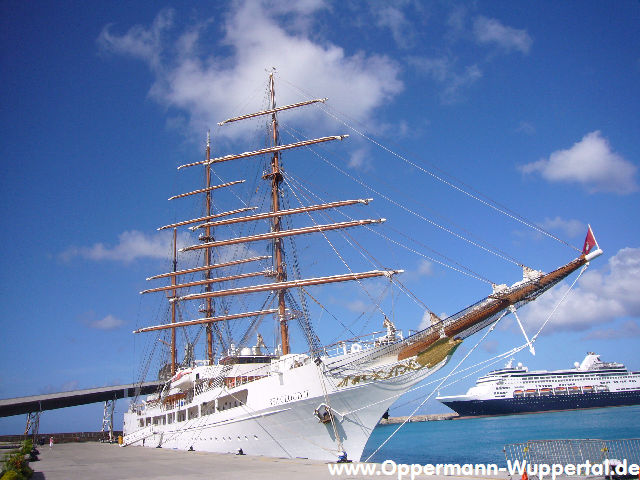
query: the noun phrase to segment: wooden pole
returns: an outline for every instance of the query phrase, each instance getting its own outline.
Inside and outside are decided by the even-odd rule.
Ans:
[[[175,327],[172,327],[171,332],[171,376],[173,377],[176,372],[176,331]],[[173,271],[177,272],[177,228],[174,228],[173,235]],[[176,319],[176,302],[171,302],[171,323],[175,325]],[[171,277],[171,283],[175,288],[177,278],[175,275]],[[173,292],[173,298],[177,297],[177,291],[174,287]]]
[[[211,167],[209,162],[210,158],[210,137],[208,132],[207,137],[206,156],[207,162],[205,165],[206,187],[206,215],[211,216]],[[214,365],[213,341],[212,326],[210,322],[206,326],[207,358],[208,357],[209,365]],[[205,313],[208,317],[212,317],[214,313],[213,308],[213,299],[207,296],[206,303],[206,309]],[[205,266],[208,267],[211,265],[211,248],[207,246],[205,257]],[[211,227],[207,226],[205,229],[205,242],[212,242],[211,231]],[[205,280],[211,280],[211,269],[205,270]],[[205,287],[205,292],[212,292],[212,287],[211,283],[207,283]]]
[[[272,212],[279,212],[279,197],[280,191],[279,187],[282,177],[280,170],[280,160],[279,162],[280,150],[275,150],[271,160],[271,175]],[[282,354],[286,355],[290,353],[288,326],[286,319],[285,294],[285,290],[281,289],[277,291],[281,341]],[[271,116],[272,142],[273,147],[277,147],[279,143],[278,123],[275,109],[276,109],[274,74],[272,71],[269,78],[270,96],[270,109],[274,110]],[[284,262],[282,248],[282,238],[276,237],[274,240],[274,251],[276,267],[276,283],[283,283],[286,279],[286,272],[284,266]],[[277,234],[281,229],[281,216],[274,216],[272,219],[272,231]]]

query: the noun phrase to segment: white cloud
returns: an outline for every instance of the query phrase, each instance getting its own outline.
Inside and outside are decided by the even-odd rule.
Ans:
[[[583,340],[603,340],[618,339],[634,337],[640,337],[640,325],[633,320],[629,320],[615,328],[597,329],[590,332],[584,336]]]
[[[558,216],[554,218],[547,218],[539,225],[544,229],[549,231],[560,232],[569,237],[573,237],[585,233],[587,229],[586,225],[581,221],[574,219],[564,219]]]
[[[411,43],[412,33],[411,25],[408,21],[403,11],[395,6],[387,5],[382,8],[372,8],[377,21],[377,25],[381,27],[385,27],[389,28],[396,43],[397,44],[402,47],[406,47]]]
[[[119,319],[114,316],[109,314],[103,318],[98,320],[92,321],[89,323],[89,327],[101,330],[113,330],[118,328],[125,323],[123,320]]]
[[[449,36],[451,38],[457,38],[464,31],[468,12],[467,11],[467,7],[459,5],[455,5],[452,9],[447,19],[447,25],[450,29]]]
[[[368,304],[363,301],[364,300],[356,299],[352,301],[346,303],[346,307],[349,311],[353,312],[358,313],[366,312],[371,310],[373,306],[371,303]]]
[[[482,71],[476,64],[468,66],[460,71],[456,65],[456,61],[450,57],[444,56],[437,58],[425,58],[413,57],[408,59],[409,63],[441,85],[442,89],[441,94],[441,99],[443,103],[454,103],[460,100],[462,96],[462,92],[469,87],[482,77]]]
[[[473,32],[477,41],[482,44],[493,44],[508,52],[513,51],[519,51],[525,54],[529,52],[533,41],[526,30],[520,30],[510,27],[504,25],[496,19],[492,19],[482,16],[475,18]]]
[[[530,123],[525,121],[521,121],[516,129],[516,132],[525,133],[523,134],[530,135],[534,135],[536,131],[535,127]]]
[[[119,240],[116,245],[110,246],[101,243],[97,243],[89,247],[71,247],[59,255],[61,259],[67,261],[76,257],[80,257],[92,260],[112,260],[121,261],[127,263],[139,258],[167,258],[171,255],[172,233],[168,232],[161,232],[150,235],[135,230],[124,232],[118,236]],[[178,236],[178,248],[192,243],[188,233],[183,233]]]
[[[573,182],[581,184],[586,187],[589,192],[613,192],[621,194],[625,194],[637,191],[638,187],[635,178],[637,166],[626,160],[618,154],[612,151],[607,139],[603,138],[600,131],[594,131],[586,135],[569,149],[556,151],[551,154],[548,159],[544,159],[524,165],[520,169],[525,173],[539,172],[546,179],[550,181]]]
[[[640,248],[626,248],[622,249],[609,259],[607,266],[599,270],[592,270],[585,273],[563,303],[562,303],[543,332],[547,334],[556,331],[580,331],[610,323],[619,318],[640,316]],[[555,287],[524,308],[521,314],[528,331],[536,331],[548,316],[567,290],[567,283]]]
[[[481,348],[485,351],[489,353],[496,353],[500,344],[497,340],[486,340],[481,344]]]
[[[432,262],[428,260],[424,259],[422,259],[418,267],[418,273],[422,276],[432,276],[434,273],[434,267]]]
[[[370,158],[370,152],[365,148],[361,148],[352,152],[348,161],[347,166],[352,169],[363,171],[369,171],[373,169],[373,167]]]
[[[424,329],[431,325],[432,321],[431,312],[427,310],[425,310],[422,317],[417,329],[419,331]],[[443,320],[449,316],[444,312],[437,315],[440,320]]]
[[[160,55],[161,38],[165,32],[173,26],[174,11],[165,9],[158,14],[149,28],[145,28],[139,25],[132,27],[127,34],[123,36],[115,36],[110,33],[110,29],[113,25],[107,25],[103,30],[99,38],[99,42],[104,49],[116,53],[124,53],[130,56],[141,59],[149,63],[153,69],[160,68],[161,62]]]
[[[324,6],[323,2],[308,0],[301,4],[294,2],[239,1],[222,23],[204,22],[176,35],[170,19],[175,15],[170,9],[160,12],[151,27],[135,26],[123,34],[114,33],[112,25],[105,27],[97,41],[103,50],[136,57],[146,61],[156,78],[149,93],[156,101],[187,113],[189,128],[200,133],[215,122],[243,112],[237,109],[259,85],[261,97],[266,82],[265,70],[275,66],[282,79],[309,92],[328,97],[347,115],[360,120],[369,118],[371,111],[402,90],[398,64],[387,56],[358,52],[348,56],[340,46],[328,41],[318,41],[312,27],[310,13]],[[300,100],[299,93],[280,82],[276,88],[277,101],[280,105]],[[288,121],[314,114],[315,109],[304,108],[289,112]],[[220,135],[237,136],[243,134],[242,127],[220,129]],[[222,32],[210,31],[211,27],[221,28]],[[290,31],[293,23],[298,30],[294,33]],[[218,34],[219,42],[213,41]]]

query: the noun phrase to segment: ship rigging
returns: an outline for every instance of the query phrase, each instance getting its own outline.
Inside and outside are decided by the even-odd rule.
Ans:
[[[171,271],[148,277],[149,281],[169,279],[171,283],[142,290],[142,294],[161,293],[169,298],[170,322],[140,327],[133,333],[170,332],[170,363],[164,368],[166,383],[161,391],[141,402],[134,402],[125,416],[125,443],[230,452],[241,448],[247,453],[333,459],[348,455],[359,459],[370,433],[395,398],[444,366],[462,340],[529,302],[602,253],[590,231],[580,256],[547,274],[526,267],[487,245],[480,248],[523,267],[523,279],[510,286],[493,284],[490,296],[442,319],[396,278],[403,270],[385,265],[359,242],[355,230],[378,233],[385,241],[388,237],[377,230],[386,218],[352,218],[349,213],[372,202],[370,197],[326,201],[311,192],[303,182],[283,168],[283,152],[306,150],[315,156],[317,146],[346,141],[348,133],[307,139],[287,127],[294,141],[282,144],[278,115],[315,105],[325,109],[326,97],[276,106],[275,74],[269,74],[267,108],[220,122],[219,127],[266,117],[267,144],[243,153],[212,157],[209,135],[203,160],[182,164],[178,170],[204,169],[204,186],[171,196],[170,201],[204,196],[204,208],[201,214],[160,227],[159,231],[173,229],[173,258]],[[384,330],[367,335],[356,335],[325,347],[312,320],[308,298],[320,313],[329,312],[310,287],[354,282],[370,301],[370,310],[377,312]],[[406,336],[394,325],[394,312],[388,314],[366,283],[378,277],[416,302],[430,321],[416,332]],[[259,182],[245,201],[233,190],[243,187],[250,179],[223,179],[217,169],[243,162],[251,163],[255,173],[258,162],[264,162],[262,175],[252,175],[267,186],[265,198],[258,198]],[[205,361],[192,360],[194,342],[187,338],[185,362],[178,363],[176,332],[194,326],[205,328]],[[295,239],[321,237],[335,255],[333,262],[313,244],[305,252],[321,273],[303,277]],[[375,269],[356,271],[328,232],[341,232],[343,241]],[[402,209],[477,247],[479,243],[402,205]],[[271,316],[276,321],[272,348],[268,348],[258,328]],[[307,345],[301,353],[293,353],[290,327],[296,323]],[[178,253],[201,256],[200,265],[178,269]],[[178,247],[178,227],[198,234],[198,242]],[[235,204],[230,210],[219,210],[216,198],[227,192]],[[482,279],[467,267],[438,260],[460,272]],[[200,318],[180,318],[198,301]],[[415,248],[394,240],[390,244],[416,253]],[[292,218],[305,218],[312,223],[294,227]],[[367,188],[389,202],[398,205],[389,195]],[[296,205],[288,204],[287,188],[294,194]],[[254,246],[268,244],[268,256]],[[254,347],[246,346],[253,334],[258,338]],[[334,210],[347,218],[335,222]],[[331,313],[348,333],[350,327]],[[340,272],[330,271],[337,265],[347,270]],[[239,332],[230,331],[241,322]],[[266,223],[269,231],[260,231]]]

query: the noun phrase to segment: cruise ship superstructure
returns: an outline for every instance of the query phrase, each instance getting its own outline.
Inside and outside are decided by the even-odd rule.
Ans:
[[[640,404],[640,373],[627,370],[623,364],[614,362],[602,362],[599,355],[589,352],[581,363],[576,362],[575,368],[555,371],[530,371],[520,363],[514,367],[512,361],[503,369],[496,370],[478,379],[476,385],[470,388],[465,395],[439,396],[438,400],[462,416],[500,415],[555,410],[563,410]]]

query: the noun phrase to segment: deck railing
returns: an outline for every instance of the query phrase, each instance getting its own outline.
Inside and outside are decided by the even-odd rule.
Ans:
[[[626,461],[627,465],[640,464],[640,438],[627,439],[604,440],[600,439],[573,439],[539,440],[504,445],[505,459],[512,464],[517,461],[521,463],[526,461],[528,465],[583,465],[587,463],[594,464],[603,464],[606,460],[612,466]]]

